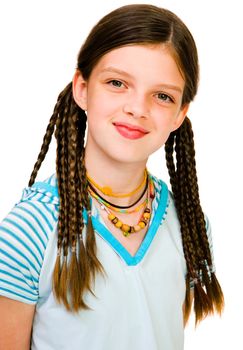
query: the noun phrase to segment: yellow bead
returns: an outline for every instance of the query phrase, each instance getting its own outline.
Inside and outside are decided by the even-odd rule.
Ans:
[[[150,213],[144,213],[143,216],[145,219],[150,219],[151,215]]]
[[[115,215],[111,213],[108,215],[108,219],[112,221],[115,217]]]
[[[137,224],[142,228],[144,228],[146,226],[144,222],[143,223],[142,221]]]
[[[129,232],[130,228],[130,226],[126,224],[123,224],[121,228],[123,230],[121,231],[128,232]]]
[[[141,230],[141,227],[139,225],[135,225],[134,228],[135,232],[137,232]]]
[[[120,220],[114,225],[118,228],[122,227],[123,224]]]

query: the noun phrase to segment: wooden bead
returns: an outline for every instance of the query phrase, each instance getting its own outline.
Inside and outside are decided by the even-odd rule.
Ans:
[[[113,224],[115,224],[120,220],[116,217],[112,220]]]
[[[121,228],[123,224],[119,219],[118,222],[114,225],[118,228]]]
[[[108,215],[108,219],[112,221],[115,217],[115,215],[111,213]]]
[[[141,221],[137,224],[142,228],[143,228],[147,225],[142,221]]]
[[[141,230],[141,226],[137,225],[135,225],[134,228],[135,232],[137,232]]]
[[[121,231],[128,232],[129,232],[130,228],[130,226],[126,224],[123,224],[121,228],[123,230]]]
[[[151,217],[151,210],[147,207],[146,207],[142,215],[142,217],[137,225],[133,226],[127,225],[129,224],[124,224],[121,220],[112,213],[110,213],[108,214],[108,218],[114,225],[116,227],[120,229],[125,237],[126,237],[133,233],[138,232],[142,229],[146,227]]]
[[[124,231],[123,230],[123,234],[125,237],[129,236],[129,233]]]
[[[150,219],[151,215],[150,213],[146,212],[143,214],[143,217],[146,219]]]

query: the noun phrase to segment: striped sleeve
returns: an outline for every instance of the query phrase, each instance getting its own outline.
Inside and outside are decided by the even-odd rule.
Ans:
[[[39,278],[49,237],[53,232],[57,220],[56,211],[56,205],[39,200],[41,194],[43,199],[45,195],[29,190],[25,195],[25,200],[21,200],[12,210],[0,225],[0,295],[29,304],[35,304],[38,299],[38,288]]]

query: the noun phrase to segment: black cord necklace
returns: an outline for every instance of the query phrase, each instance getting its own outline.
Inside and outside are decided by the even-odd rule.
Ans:
[[[116,205],[110,202],[101,196],[91,184],[88,180],[88,185],[90,188],[101,200],[117,209],[128,209],[132,207],[138,203],[143,197],[146,192],[146,191],[148,187],[148,179],[149,177],[147,175],[146,183],[143,191],[139,198],[132,204],[128,206],[122,206]]]

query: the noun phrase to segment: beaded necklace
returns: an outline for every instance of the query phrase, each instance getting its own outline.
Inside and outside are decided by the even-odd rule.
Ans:
[[[96,196],[93,196],[94,192],[92,194],[92,189],[91,191],[89,187],[89,192],[91,196],[95,198],[99,202],[101,209],[106,211],[108,215],[108,218],[115,227],[121,230],[124,236],[127,237],[131,234],[137,232],[146,227],[150,220],[151,216],[151,211],[149,207],[149,199],[153,199],[154,197],[154,186],[152,178],[150,177],[148,186],[146,186],[147,190],[147,196],[146,200],[141,204],[145,206],[145,208],[143,212],[137,225],[133,226],[126,224],[123,223],[117,216],[113,214],[110,210],[118,211],[122,212],[116,205],[108,206],[112,203],[107,204],[106,201],[102,201],[99,196],[99,195],[96,191]],[[142,206],[140,205],[132,211],[128,212],[128,211],[125,213],[133,213],[131,212],[138,211]]]

